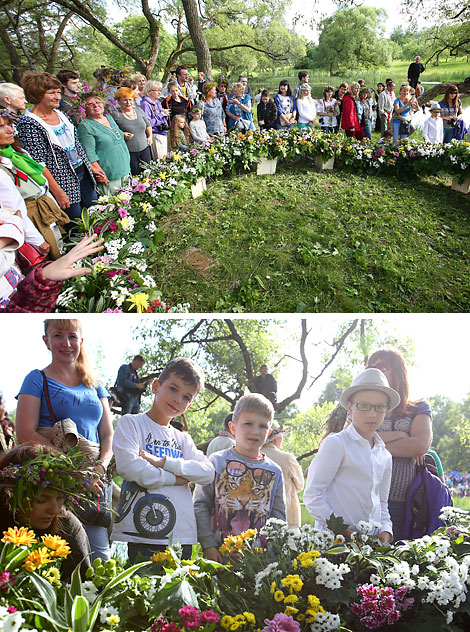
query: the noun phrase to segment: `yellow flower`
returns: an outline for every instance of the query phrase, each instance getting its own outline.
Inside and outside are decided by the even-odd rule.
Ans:
[[[120,622],[120,618],[119,615],[109,615],[106,619],[107,622],[112,625],[116,625]]]
[[[298,568],[298,562],[296,557],[293,562],[293,566],[294,570],[297,570]]]
[[[28,546],[37,542],[34,532],[23,526],[19,527],[9,527],[7,531],[4,531],[4,537],[1,542],[10,542],[16,545],[23,545]]]
[[[294,591],[300,591],[303,586],[303,582],[298,575],[289,575],[281,580],[281,584],[290,590],[291,594]]]
[[[42,576],[49,581],[50,584],[59,588],[63,585],[62,584],[60,580],[60,574],[59,570],[55,567],[53,567],[49,569],[42,572]]]
[[[303,613],[299,613],[297,616],[297,621],[301,622],[302,621],[305,619],[305,615]]]
[[[256,622],[255,616],[252,613],[248,612],[243,612],[243,614],[248,624],[254,625]]]
[[[247,539],[249,539],[255,537],[257,534],[257,529],[248,529],[240,534],[242,538]]]
[[[36,550],[31,552],[25,560],[23,566],[28,571],[32,572],[41,566],[45,564],[53,561],[50,557],[49,552],[46,547],[40,547]]]
[[[166,173],[164,172],[162,172],[159,174],[160,178],[164,180],[166,177]]]
[[[243,614],[238,614],[234,617],[234,621],[236,621],[241,624],[243,624],[246,622],[245,618]]]
[[[130,226],[130,222],[128,218],[129,217],[123,217],[119,222],[123,228],[129,228]]]
[[[66,541],[59,536],[55,535],[47,535],[42,537],[43,544],[50,550],[50,555],[53,557],[58,557],[65,558],[72,552]]]
[[[314,595],[308,595],[308,603],[311,608],[317,608],[320,606],[320,602],[319,598]]]
[[[276,589],[276,583],[274,580],[271,585],[270,592],[271,594],[275,594],[274,593]]]
[[[241,624],[235,621],[233,621],[232,625],[230,627],[230,631],[235,632],[241,625]]]
[[[274,597],[277,602],[283,601],[285,597],[284,593],[280,590],[278,590],[274,593]]]
[[[226,615],[221,619],[221,626],[226,629],[229,629],[233,622],[232,616]]]
[[[215,153],[215,149],[211,147],[209,150],[209,154],[213,154]]]
[[[145,308],[146,310],[149,306],[148,298],[149,298],[147,294],[143,292],[140,292],[135,294],[131,295],[126,299],[131,305],[131,306],[136,308],[137,313],[142,313]]]
[[[158,562],[165,566],[169,568],[176,568],[176,563],[170,551],[166,550],[168,551],[154,553],[150,558],[150,562]]]
[[[287,606],[284,611],[284,614],[288,616],[292,616],[298,613],[299,611],[298,609],[290,606]]]
[[[298,600],[299,599],[297,595],[293,594],[289,594],[291,595],[286,596],[284,600],[284,603],[291,604],[296,603]]]

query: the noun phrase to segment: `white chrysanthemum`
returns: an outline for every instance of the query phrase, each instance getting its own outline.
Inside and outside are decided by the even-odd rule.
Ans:
[[[82,595],[86,598],[89,603],[92,603],[95,599],[98,593],[98,588],[90,581],[86,581],[82,583]]]
[[[113,606],[110,605],[110,604],[106,604],[101,607],[100,612],[100,619],[101,623],[106,623],[109,617],[112,616],[119,616],[119,612],[118,609]]]

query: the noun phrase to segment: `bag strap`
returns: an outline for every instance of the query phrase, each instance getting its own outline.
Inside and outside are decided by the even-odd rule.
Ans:
[[[43,380],[43,391],[45,396],[46,402],[53,424],[57,424],[57,420],[53,412],[51,404],[47,380],[44,370],[39,371],[41,372]]]

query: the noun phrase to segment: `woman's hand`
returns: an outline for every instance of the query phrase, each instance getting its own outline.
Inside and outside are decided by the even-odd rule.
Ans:
[[[97,496],[103,493],[103,483],[98,473],[92,472],[90,478],[90,482],[88,486],[88,490]]]
[[[124,132],[124,137],[126,141],[131,140],[134,136],[134,134],[128,132]]]
[[[91,272],[91,268],[72,268],[73,264],[83,258],[99,252],[103,249],[103,238],[96,241],[97,235],[85,238],[65,255],[47,265],[42,269],[42,273],[45,278],[54,281],[61,281],[70,278],[88,274]]]
[[[65,210],[70,207],[70,200],[67,194],[59,187],[54,191],[51,191],[59,207],[63,210]]]
[[[147,142],[148,146],[151,146],[152,144],[152,135],[150,134],[147,138]]]

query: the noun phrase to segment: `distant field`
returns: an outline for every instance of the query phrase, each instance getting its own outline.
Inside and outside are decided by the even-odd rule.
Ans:
[[[321,89],[324,85],[331,84],[336,87],[343,81],[349,81],[363,78],[368,86],[374,86],[380,81],[384,82],[387,77],[392,77],[397,84],[407,80],[407,71],[410,61],[405,59],[392,62],[392,66],[338,76],[331,76],[325,71],[309,70],[311,85],[319,84],[313,95],[317,99],[321,94]],[[445,62],[441,62],[439,66],[430,65],[421,76],[422,81],[434,83],[445,81],[462,81],[470,75],[469,64],[465,56]],[[280,79],[288,79],[292,85],[296,85],[298,81],[298,69],[288,67],[283,69],[277,69],[275,74],[267,73],[250,78],[250,85],[255,91],[259,88],[266,88],[277,91]]]

